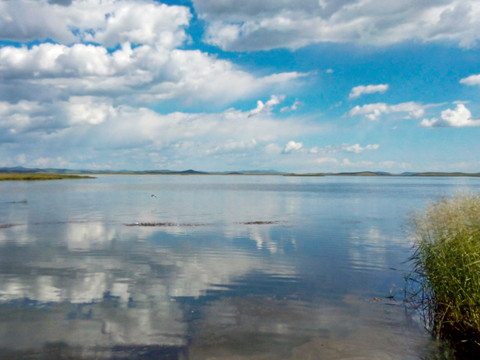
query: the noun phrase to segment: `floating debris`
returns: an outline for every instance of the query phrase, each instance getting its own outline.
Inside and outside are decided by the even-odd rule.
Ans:
[[[10,228],[16,226],[16,224],[0,224],[0,229],[5,229]]]
[[[241,222],[236,224],[251,225],[265,225],[278,224],[281,222],[279,221],[249,221],[245,222]]]
[[[11,201],[7,203],[11,204],[26,204],[28,203],[26,199],[19,201]]]

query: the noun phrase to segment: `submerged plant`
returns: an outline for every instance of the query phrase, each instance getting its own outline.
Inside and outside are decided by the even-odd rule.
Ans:
[[[411,259],[413,270],[408,279],[410,300],[423,315],[427,329],[431,331],[437,337],[450,341],[454,347],[458,347],[469,353],[472,351],[480,353],[480,195],[457,195],[449,198],[445,197],[427,207],[425,213],[413,215],[413,221],[414,253]]]

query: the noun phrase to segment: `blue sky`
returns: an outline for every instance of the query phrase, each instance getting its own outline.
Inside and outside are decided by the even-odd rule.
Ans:
[[[355,171],[480,171],[480,61],[480,0],[383,1],[373,0],[256,0],[171,0],[164,2],[148,0],[0,0],[0,166],[59,167],[78,169],[193,169],[209,171],[264,169],[299,172]]]

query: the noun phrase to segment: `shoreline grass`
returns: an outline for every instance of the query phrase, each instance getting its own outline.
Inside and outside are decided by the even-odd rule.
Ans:
[[[413,216],[414,253],[410,260],[413,266],[413,271],[407,279],[409,300],[419,310],[424,319],[426,327],[433,335],[450,343],[460,358],[480,358],[480,196],[463,194],[443,198],[427,207],[424,214],[417,214]]]
[[[95,177],[82,175],[66,174],[44,173],[0,173],[0,181],[40,181],[51,180],[72,179],[92,179]]]

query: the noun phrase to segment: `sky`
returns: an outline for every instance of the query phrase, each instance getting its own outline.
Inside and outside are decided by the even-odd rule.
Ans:
[[[241,0],[0,0],[0,167],[18,166],[50,168],[131,170],[192,169],[205,171],[268,170],[300,172],[386,171],[396,173],[411,171],[480,171],[480,0]]]

